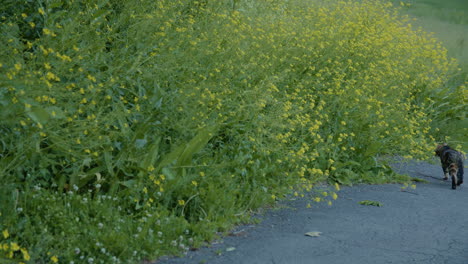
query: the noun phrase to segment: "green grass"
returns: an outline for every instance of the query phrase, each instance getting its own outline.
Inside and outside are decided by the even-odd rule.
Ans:
[[[461,0],[449,0],[445,1],[429,0],[410,0],[412,1],[402,1],[411,5],[403,7],[404,12],[415,18],[414,25],[434,34],[443,44],[448,49],[448,55],[456,59],[460,65],[459,77],[454,86],[465,82],[465,86],[464,91],[459,91],[457,96],[464,97],[464,103],[467,103],[466,83],[468,79],[468,2]],[[462,149],[466,152],[468,151],[468,120],[466,113],[460,117],[461,121],[449,124],[444,122],[437,124],[444,130],[444,134],[450,135],[447,141],[454,145],[460,145]],[[401,1],[394,1],[395,5]]]
[[[457,59],[466,75],[468,67],[468,2],[461,0],[449,0],[445,1],[429,0],[412,0],[410,1],[402,1],[410,4],[410,6],[404,8],[404,11],[413,17],[417,19],[414,23],[417,26],[423,27],[426,31],[434,33],[437,38],[441,41],[448,50],[450,56]]]
[[[312,201],[331,203],[338,197],[339,184],[401,182],[410,179],[395,174],[381,157],[400,155],[409,158],[431,158],[435,143],[453,134],[447,127],[456,127],[467,106],[459,93],[466,91],[456,62],[450,60],[437,40],[413,27],[387,3],[376,1],[304,1],[258,0],[254,1],[134,0],[52,1],[8,1],[0,9],[0,199],[0,261],[100,263],[134,263],[180,253],[209,241],[238,223],[249,221],[251,212],[262,206],[270,205],[289,194],[300,196],[312,195]],[[320,188],[325,181],[338,184],[325,190]]]

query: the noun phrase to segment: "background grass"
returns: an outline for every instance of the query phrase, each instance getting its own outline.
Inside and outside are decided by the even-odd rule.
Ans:
[[[0,8],[0,132],[0,257],[2,261],[19,262],[132,263],[178,253],[198,246],[237,223],[248,221],[250,212],[288,194],[299,196],[311,195],[311,202],[331,202],[338,197],[339,184],[391,182],[405,180],[396,176],[381,157],[397,155],[420,159],[431,158],[436,141],[446,141],[466,118],[466,78],[438,40],[408,24],[414,22],[402,16],[389,3],[377,1],[220,1],[128,0],[70,1],[53,0],[49,1],[8,1]],[[318,188],[325,181],[337,184],[325,190]]]
[[[410,1],[393,1],[397,6],[402,2],[406,4],[402,11],[407,14],[416,19],[413,22],[415,26],[421,27],[426,31],[433,33],[443,44],[447,48],[449,56],[457,59],[460,66],[460,71],[459,78],[454,85],[458,85],[461,83],[466,82],[468,74],[468,2],[461,0],[438,1],[434,0],[412,0]],[[461,144],[464,151],[468,151],[468,120],[465,114],[460,122],[449,124],[439,124],[440,127],[445,127],[448,135],[451,130],[451,138],[446,140],[455,144]],[[467,93],[465,87],[464,91],[459,91],[459,96],[465,98],[466,103]]]

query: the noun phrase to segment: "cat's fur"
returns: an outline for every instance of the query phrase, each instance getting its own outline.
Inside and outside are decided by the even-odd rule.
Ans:
[[[435,150],[436,155],[440,157],[442,167],[444,174],[444,180],[447,180],[450,175],[452,182],[452,189],[457,189],[455,188],[463,183],[463,154],[451,148],[446,144],[442,144],[437,146],[436,151]]]

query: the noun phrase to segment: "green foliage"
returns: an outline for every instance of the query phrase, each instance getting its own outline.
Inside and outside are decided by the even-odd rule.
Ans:
[[[448,142],[452,145],[458,145],[458,149],[467,151],[468,147],[468,119],[466,115],[468,111],[468,97],[467,93],[468,71],[468,45],[466,45],[468,38],[468,22],[466,14],[468,10],[468,2],[461,0],[451,0],[442,2],[433,0],[417,0],[409,2],[402,1],[403,11],[415,17],[414,24],[430,32],[436,36],[448,50],[448,55],[456,59],[460,65],[457,76],[450,81],[445,87],[441,87],[434,95],[437,99],[431,107],[435,108],[433,112],[434,116],[432,124],[433,129],[432,133],[439,142]]]
[[[23,6],[10,1],[0,9],[0,173],[0,230],[10,232],[2,237],[0,257],[25,261],[28,248],[32,262],[90,261],[114,262],[152,259],[195,247],[236,223],[247,221],[251,210],[275,201],[294,190],[296,197],[314,189],[317,203],[324,197],[338,198],[335,192],[320,191],[314,186],[324,181],[348,184],[357,182],[380,183],[406,180],[397,177],[379,155],[404,155],[408,158],[424,158],[432,155],[435,138],[430,134],[437,122],[450,124],[461,116],[466,89],[455,74],[457,65],[449,59],[438,41],[422,31],[413,29],[389,4],[377,1],[223,1],[129,0],[70,1],[53,0],[49,1],[25,1]],[[19,248],[11,249],[11,243],[17,243]]]
[[[375,206],[379,207],[383,206],[383,204],[377,201],[363,200],[364,201],[360,201],[359,204],[369,206]]]

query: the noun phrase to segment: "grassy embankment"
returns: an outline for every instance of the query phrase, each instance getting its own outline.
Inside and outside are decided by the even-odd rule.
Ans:
[[[248,220],[249,211],[290,193],[301,196],[312,190],[314,202],[331,202],[338,197],[334,190],[321,191],[314,188],[315,184],[326,180],[343,184],[354,182],[380,183],[397,180],[390,169],[375,157],[382,155],[403,155],[409,158],[424,158],[432,155],[434,143],[451,133],[437,127],[442,122],[456,122],[464,98],[456,95],[465,90],[456,71],[457,66],[437,40],[414,28],[389,5],[373,0],[360,3],[331,1],[196,1],[150,0],[108,1],[29,1],[19,6],[14,0],[0,8],[0,183],[0,258],[2,262],[118,263],[152,259],[195,247],[236,223]]]

